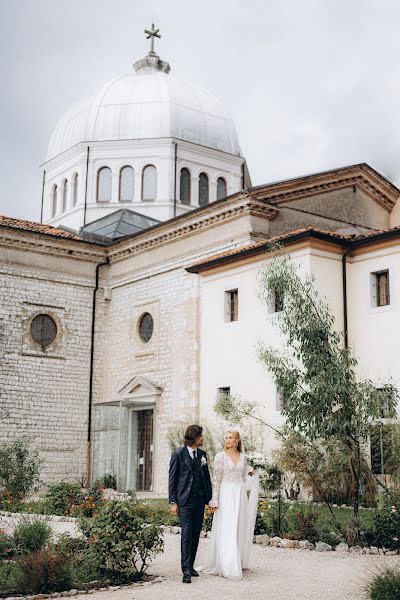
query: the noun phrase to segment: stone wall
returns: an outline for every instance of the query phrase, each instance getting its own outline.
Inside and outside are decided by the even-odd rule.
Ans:
[[[85,474],[86,446],[88,420],[90,336],[94,277],[84,281],[69,274],[50,270],[58,263],[56,258],[48,256],[47,269],[32,266],[28,268],[8,262],[3,265],[0,272],[0,327],[1,343],[0,366],[0,408],[1,412],[0,429],[0,441],[12,440],[20,434],[28,435],[44,462],[41,478],[47,483],[62,480],[75,480]],[[56,340],[44,351],[35,343],[30,334],[30,321],[38,313],[47,313],[55,319],[58,329]],[[31,253],[32,264],[36,260]]]

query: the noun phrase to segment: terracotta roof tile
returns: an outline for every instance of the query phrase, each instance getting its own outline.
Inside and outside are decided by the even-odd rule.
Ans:
[[[44,234],[53,236],[82,241],[81,237],[77,235],[59,228],[57,228],[47,224],[43,224],[32,221],[24,220],[0,215],[0,227],[5,227],[31,232]]]

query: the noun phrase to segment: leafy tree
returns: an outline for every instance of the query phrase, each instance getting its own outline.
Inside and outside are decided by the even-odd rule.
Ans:
[[[313,277],[306,275],[302,277],[293,261],[274,247],[275,256],[259,274],[260,287],[259,294],[262,301],[269,304],[272,293],[284,299],[282,310],[276,316],[274,322],[286,341],[285,347],[280,349],[260,344],[258,348],[259,358],[272,374],[283,398],[282,412],[288,426],[292,431],[300,433],[316,451],[319,444],[329,444],[333,440],[344,448],[351,479],[354,514],[358,520],[360,488],[362,472],[367,466],[362,455],[362,444],[368,439],[371,421],[382,417],[383,398],[385,402],[385,417],[395,417],[399,391],[392,384],[384,384],[379,391],[371,381],[358,378],[356,374],[357,361],[344,342],[343,334],[335,329],[334,318],[327,303],[318,296]],[[254,415],[254,403],[231,403],[230,408],[222,400],[216,409],[231,418],[241,418],[244,413]]]

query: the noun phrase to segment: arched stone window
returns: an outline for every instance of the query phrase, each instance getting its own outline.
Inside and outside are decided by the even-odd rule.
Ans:
[[[209,179],[206,173],[202,172],[204,173],[200,173],[199,178],[199,206],[204,206],[208,204],[209,202]]]
[[[110,202],[112,193],[112,176],[111,169],[107,167],[103,167],[98,170],[97,176],[97,202]]]
[[[157,170],[155,166],[151,165],[147,165],[143,170],[142,179],[142,200],[155,200],[157,192]]]
[[[76,172],[73,177],[73,206],[77,206],[76,205],[78,201],[78,175]]]
[[[66,179],[65,179],[63,183],[62,200],[62,212],[64,212],[67,210],[68,194],[68,183]]]
[[[119,201],[133,201],[134,193],[134,169],[130,166],[125,166],[120,170],[119,185]]]
[[[227,196],[227,185],[225,179],[221,177],[219,177],[217,181],[217,200],[224,198]]]
[[[186,168],[182,168],[180,174],[180,202],[183,204],[190,205],[191,197],[191,176],[189,170]]]
[[[54,185],[52,191],[51,202],[52,200],[52,205],[51,209],[52,217],[54,217],[56,216],[58,207],[57,208],[58,198],[58,190],[57,185]]]

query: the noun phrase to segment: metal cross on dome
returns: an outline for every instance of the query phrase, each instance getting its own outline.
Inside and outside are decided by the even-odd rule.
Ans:
[[[155,54],[154,47],[154,40],[157,36],[157,38],[161,38],[161,36],[159,33],[159,29],[155,29],[153,24],[152,22],[151,30],[144,30],[144,33],[147,34],[146,39],[151,39],[151,45],[150,54]]]

